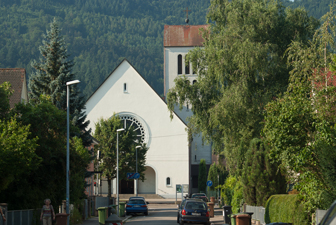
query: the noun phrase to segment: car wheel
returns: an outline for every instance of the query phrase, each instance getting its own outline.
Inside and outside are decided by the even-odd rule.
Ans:
[[[178,224],[183,225],[185,224],[184,221],[180,220],[180,223]]]
[[[145,212],[144,215],[147,216],[148,216],[148,212]]]

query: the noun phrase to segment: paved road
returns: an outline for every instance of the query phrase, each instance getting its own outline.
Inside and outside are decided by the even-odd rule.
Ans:
[[[134,216],[128,220],[127,220],[126,224],[129,225],[177,225],[177,206],[172,204],[149,204],[149,214],[148,216],[144,216],[141,214]],[[222,218],[220,223],[217,223],[214,221],[213,225],[214,224],[222,224]],[[193,225],[197,225],[199,224],[195,224]]]

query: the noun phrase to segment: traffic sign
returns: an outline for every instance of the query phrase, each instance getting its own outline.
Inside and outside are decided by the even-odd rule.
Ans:
[[[129,173],[127,173],[127,179],[137,179],[141,176],[140,175],[139,173],[131,172]]]
[[[211,180],[208,180],[206,184],[207,184],[207,186],[211,187],[213,184]]]

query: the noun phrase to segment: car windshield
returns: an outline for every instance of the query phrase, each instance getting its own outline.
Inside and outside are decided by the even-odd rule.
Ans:
[[[201,202],[187,202],[186,207],[184,208],[189,209],[195,210],[198,209],[205,210],[206,208],[206,207],[205,203]]]
[[[145,204],[145,202],[143,200],[139,199],[133,199],[131,200],[130,200],[128,204]]]

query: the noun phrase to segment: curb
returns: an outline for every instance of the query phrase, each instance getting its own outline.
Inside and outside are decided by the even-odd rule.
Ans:
[[[127,216],[126,217],[126,218],[121,221],[124,223],[126,223],[128,219],[129,219],[133,216],[131,215]]]

